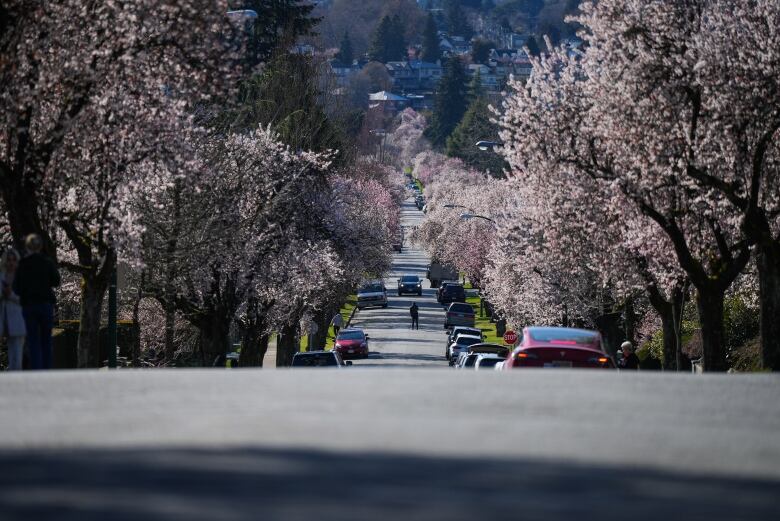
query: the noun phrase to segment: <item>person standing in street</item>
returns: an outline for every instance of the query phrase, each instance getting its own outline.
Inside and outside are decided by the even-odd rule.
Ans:
[[[21,370],[24,340],[26,333],[26,328],[19,296],[14,292],[13,287],[20,259],[19,253],[14,249],[9,247],[4,251],[0,260],[0,282],[2,286],[2,292],[0,296],[0,336],[5,337],[7,341],[8,351],[8,365],[7,370]]]
[[[28,254],[20,261],[14,283],[14,290],[19,295],[26,327],[31,369],[50,369],[52,365],[52,331],[54,319],[54,311],[56,303],[54,288],[60,285],[60,276],[58,270],[53,261],[42,253],[43,242],[40,236],[36,234],[29,234],[25,240],[25,246]]]
[[[338,311],[334,316],[331,321],[333,328],[334,334],[334,338],[337,337],[340,330],[343,325],[343,317]]]
[[[417,304],[414,302],[410,308],[410,314],[412,323],[411,328],[414,329],[419,329],[419,310]]]
[[[639,370],[639,358],[635,353],[631,342],[626,341],[621,344],[622,359],[618,361],[618,365],[621,369],[634,370]]]

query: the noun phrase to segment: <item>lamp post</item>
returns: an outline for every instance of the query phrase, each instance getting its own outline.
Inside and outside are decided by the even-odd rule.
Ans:
[[[472,213],[462,213],[459,217],[463,220],[467,220],[476,218],[485,220],[493,224],[493,226],[497,227],[497,225],[496,221],[486,216]]]
[[[491,151],[495,148],[498,148],[503,146],[502,142],[487,140],[480,140],[475,144],[480,150],[485,151]]]
[[[383,129],[373,129],[368,132],[373,135],[380,136],[381,138],[379,144],[378,160],[381,162],[384,162],[384,146],[386,139],[387,135],[387,131]]]

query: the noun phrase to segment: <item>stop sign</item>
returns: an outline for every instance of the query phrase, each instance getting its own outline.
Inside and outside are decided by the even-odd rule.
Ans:
[[[514,345],[518,338],[516,333],[511,330],[509,330],[504,333],[503,339],[506,344]]]

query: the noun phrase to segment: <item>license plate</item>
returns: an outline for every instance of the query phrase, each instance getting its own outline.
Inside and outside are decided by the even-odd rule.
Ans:
[[[544,363],[544,367],[547,368],[571,368],[572,366],[572,362],[570,361],[552,361],[554,362]]]
[[[354,354],[355,352],[355,350],[353,349],[351,349],[349,350],[348,351],[349,354]]]

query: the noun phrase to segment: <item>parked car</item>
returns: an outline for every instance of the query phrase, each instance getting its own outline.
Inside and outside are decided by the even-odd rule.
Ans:
[[[404,275],[398,279],[398,297],[405,293],[411,293],[416,294],[421,297],[422,293],[422,282],[420,278],[416,275]]]
[[[477,334],[473,334],[466,331],[462,331],[458,334],[451,336],[452,340],[448,342],[445,351],[445,358],[450,361],[451,355],[451,347],[457,345],[459,346],[459,351],[468,348],[472,345],[481,343],[482,335],[479,329]],[[468,330],[472,328],[464,328]],[[473,340],[478,339],[476,342]]]
[[[496,355],[505,360],[509,356],[510,347],[505,345],[490,343],[480,343],[469,346],[469,352],[471,353]]]
[[[428,266],[426,277],[430,280],[432,288],[438,288],[441,284],[442,281],[451,280],[456,280],[460,274],[458,272],[453,266],[434,261]]]
[[[453,366],[457,369],[473,368],[476,362],[477,358],[482,355],[473,353],[461,352],[455,362]]]
[[[449,285],[463,285],[457,280],[448,280],[446,281],[441,281],[437,289],[436,296],[436,300],[441,303],[441,298],[443,290]]]
[[[465,326],[455,326],[447,331],[447,340],[446,345],[447,347],[456,339],[459,334],[463,334],[480,337],[480,338],[484,339],[484,336],[482,330],[478,328],[469,327]]]
[[[337,352],[331,351],[313,351],[309,352],[302,352],[294,354],[291,367],[325,367],[342,368],[353,364],[351,362],[345,362]]]
[[[380,306],[385,309],[388,305],[386,289],[383,282],[378,280],[365,283],[357,292],[357,305],[358,309],[362,309],[373,306]]]
[[[474,327],[475,323],[475,313],[473,308],[470,304],[457,302],[452,302],[446,310],[444,328],[448,328],[459,325],[471,327]]]
[[[478,354],[476,361],[474,365],[475,370],[494,370],[495,366],[500,363],[504,362],[505,358],[492,354]]]
[[[583,329],[552,327],[525,327],[516,347],[506,361],[504,369],[531,367],[560,368],[600,368],[611,369],[616,368],[613,359],[604,352],[601,336],[598,332]]]
[[[369,352],[368,342],[369,338],[362,329],[356,328],[347,328],[340,331],[336,338],[333,351],[337,352],[343,359],[352,358],[368,358]]]
[[[445,305],[454,302],[466,303],[466,296],[464,287],[458,283],[447,283],[446,285],[440,288],[439,297],[439,302]]]
[[[461,353],[468,353],[468,347],[473,344],[481,342],[481,338],[476,336],[464,335],[460,334],[453,343],[448,346],[445,358],[450,362],[450,366],[454,364]]]

